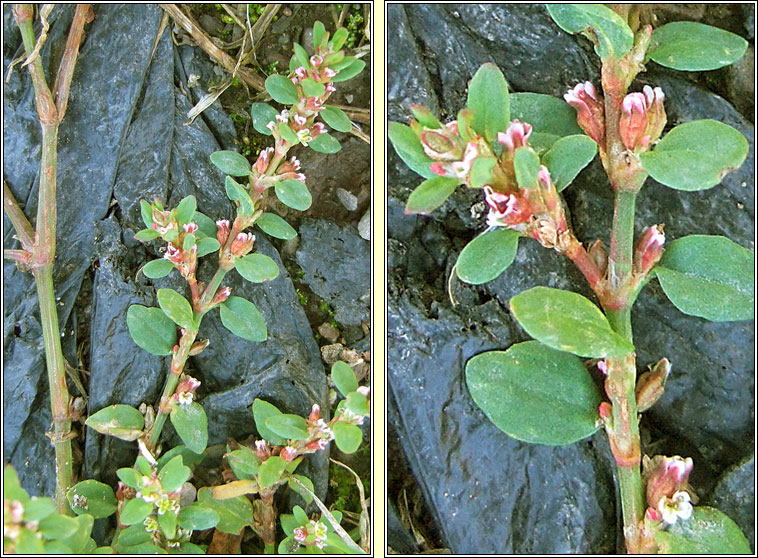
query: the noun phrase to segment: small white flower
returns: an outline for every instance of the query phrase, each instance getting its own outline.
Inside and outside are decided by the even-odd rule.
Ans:
[[[671,525],[675,524],[678,518],[686,520],[691,517],[693,510],[690,500],[689,494],[685,491],[678,491],[670,498],[661,498],[658,506],[662,516],[663,521],[667,524]]]

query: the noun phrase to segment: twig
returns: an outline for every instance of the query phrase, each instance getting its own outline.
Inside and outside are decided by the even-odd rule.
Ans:
[[[361,540],[360,546],[367,552],[369,551],[368,536],[368,532],[370,524],[370,518],[366,502],[365,493],[362,481],[359,475],[347,465],[330,457],[330,461],[348,470],[355,477],[360,499],[361,510],[359,525]]]
[[[32,227],[15,198],[6,181],[4,179],[3,184],[3,201],[5,210],[9,217],[24,250],[31,252],[33,249],[35,233]]]
[[[54,91],[54,98],[58,112],[58,122],[62,121],[66,111],[73,73],[78,57],[80,45],[82,41],[83,31],[84,25],[94,20],[94,13],[89,4],[79,4],[76,9],[69,33],[64,53],[61,59],[53,89]]]
[[[38,57],[42,47],[47,39],[47,33],[49,29],[49,24],[47,19],[52,12],[55,4],[46,4],[42,6],[39,14],[42,27],[41,33],[32,52],[28,54],[26,60],[21,67],[25,67],[34,62]]]

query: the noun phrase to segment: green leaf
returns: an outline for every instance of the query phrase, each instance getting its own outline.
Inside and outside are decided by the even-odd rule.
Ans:
[[[282,414],[280,410],[274,405],[263,400],[256,398],[253,403],[252,410],[257,429],[259,436],[274,445],[286,445],[287,440],[277,435],[265,426],[265,422],[269,417]]]
[[[414,131],[408,126],[395,122],[389,122],[388,127],[388,136],[397,154],[410,169],[419,174],[425,178],[432,178],[436,176],[430,169],[430,164],[435,162],[426,155],[418,137]]]
[[[150,229],[144,229],[137,232],[134,236],[135,239],[141,242],[147,242],[155,239],[161,236],[156,230]]]
[[[519,233],[509,229],[499,228],[481,234],[465,246],[458,258],[456,265],[456,273],[461,280],[471,284],[477,285],[486,283],[496,278],[508,268],[514,260],[517,252]]]
[[[170,418],[172,424],[185,445],[192,451],[196,453],[203,453],[206,447],[208,439],[207,424],[207,417],[201,405],[194,401],[189,404],[174,404],[171,409]]]
[[[476,188],[483,188],[484,186],[492,183],[494,179],[492,170],[497,162],[496,157],[477,157],[472,163],[470,175],[471,187]]]
[[[142,430],[144,426],[144,417],[136,408],[127,405],[119,404],[106,407],[89,416],[85,423],[86,425],[102,434],[114,436],[129,441],[135,440],[142,434]]]
[[[88,513],[80,515],[75,518],[79,526],[77,531],[72,535],[66,538],[59,540],[58,542],[65,545],[70,548],[73,553],[85,554],[94,553],[96,546],[95,542],[90,537],[94,523],[94,517]]]
[[[279,113],[275,108],[268,104],[256,102],[251,105],[251,115],[254,129],[258,132],[264,135],[271,136],[273,132],[266,126],[271,122],[276,122],[276,117]]]
[[[214,220],[202,213],[196,210],[194,217],[194,221],[198,226],[199,232],[206,236],[211,238],[215,238],[217,233],[217,227]]]
[[[345,401],[345,408],[357,415],[366,416],[370,415],[370,408],[367,396],[357,392],[352,392],[347,395]]]
[[[227,176],[225,180],[225,187],[227,196],[230,200],[238,202],[240,208],[243,216],[250,217],[255,211],[255,205],[254,203],[245,189],[231,177]]]
[[[120,531],[117,541],[118,546],[131,547],[149,542],[151,538],[149,533],[146,532],[144,526],[137,524],[128,527]]]
[[[159,289],[157,292],[157,297],[160,308],[172,321],[181,327],[191,330],[196,330],[197,326],[195,322],[194,314],[190,303],[181,295],[177,292],[171,289]]]
[[[431,111],[430,109],[424,106],[415,104],[410,107],[414,117],[423,127],[431,129],[438,129],[442,127],[442,125],[437,118]]]
[[[258,283],[275,279],[279,274],[279,267],[273,259],[263,254],[257,253],[253,253],[240,258],[235,258],[235,267],[242,277],[251,282]]]
[[[196,209],[196,199],[194,195],[184,197],[177,207],[177,212],[176,216],[179,226],[192,222],[193,220]]]
[[[634,350],[633,345],[613,331],[607,320],[599,308],[586,298],[576,293],[557,289],[542,287],[534,287],[511,298],[510,307],[512,315],[530,335],[547,346],[588,358],[601,358],[622,356]]]
[[[52,514],[56,513],[56,507],[52,499],[53,498],[41,497],[34,497],[24,505],[23,516],[23,520],[26,522],[39,521]],[[9,500],[13,500],[13,498],[5,498]]]
[[[260,466],[258,476],[259,482],[259,486],[263,488],[271,486],[280,480],[285,469],[286,463],[280,456],[270,456],[267,460],[262,462]]]
[[[145,476],[150,476],[153,472],[151,464],[147,460],[144,456],[138,455],[135,461],[135,468]]]
[[[357,390],[359,386],[355,373],[349,365],[342,361],[336,361],[331,368],[331,379],[341,394],[346,397],[348,394]]]
[[[311,207],[312,200],[311,195],[306,185],[300,180],[289,179],[277,182],[275,186],[275,192],[278,199],[287,206],[300,211],[304,211]]]
[[[703,190],[719,184],[727,173],[740,167],[747,157],[748,151],[748,142],[740,132],[725,124],[714,120],[700,120],[679,125],[665,135],[652,152],[641,153],[640,157],[643,167],[655,180],[674,189],[690,191]]]
[[[302,66],[306,68],[309,67],[309,57],[305,49],[301,45],[297,43],[293,43],[293,49],[297,60],[300,66]]]
[[[551,178],[558,192],[566,188],[576,177],[582,169],[592,161],[598,151],[597,143],[585,135],[572,135],[558,139],[543,157],[542,162],[550,172]]]
[[[321,97],[325,92],[325,86],[321,83],[316,81],[311,78],[306,78],[302,80],[301,85],[303,89],[304,94],[308,97]]]
[[[166,513],[162,515],[159,514],[157,519],[162,532],[168,540],[175,538],[176,532],[176,528],[177,518],[174,513]]]
[[[300,526],[299,521],[298,523],[293,514],[280,514],[279,518],[282,528],[286,535],[291,536],[293,533],[294,529]],[[290,488],[297,483],[290,482]]]
[[[147,502],[141,498],[137,497],[126,501],[120,515],[119,520],[123,525],[133,525],[141,522],[152,512],[153,506],[152,502]]]
[[[352,123],[345,113],[340,109],[330,105],[326,105],[323,111],[320,112],[320,116],[326,123],[329,126],[333,129],[340,132],[349,132],[352,127]]]
[[[238,479],[243,480],[250,480],[258,473],[260,465],[260,461],[255,453],[249,448],[242,446],[239,449],[226,454],[227,462]]]
[[[233,498],[222,500],[215,500],[212,496],[212,488],[208,487],[203,487],[198,492],[198,500],[203,506],[213,510],[219,515],[219,521],[215,528],[225,533],[237,534],[246,526],[251,524],[253,513],[252,503],[244,496],[240,496]]]
[[[177,342],[176,325],[158,308],[150,308],[139,305],[131,305],[128,310],[126,319],[129,332],[135,343],[141,348],[152,354],[159,355],[170,355]]]
[[[348,454],[353,453],[358,449],[362,441],[362,431],[358,426],[342,422],[336,422],[332,429],[335,437],[334,440],[338,448],[343,452]]]
[[[286,105],[290,105],[295,104],[298,100],[298,94],[295,86],[289,78],[278,74],[273,74],[266,79],[265,83],[265,87],[270,96],[277,102]]]
[[[493,64],[487,63],[480,67],[470,82],[466,106],[474,111],[473,116],[473,128],[490,142],[496,140],[498,132],[505,132],[510,122],[510,110],[508,88],[505,78],[499,68]]]
[[[24,527],[21,527],[14,544],[15,553],[20,554],[44,554],[43,540],[37,538],[36,533]]]
[[[680,21],[669,23],[655,29],[652,34],[650,45],[647,52],[647,58],[651,59],[663,66],[684,71],[694,71],[711,70],[727,66],[737,61],[745,54],[748,44],[742,37],[718,28],[700,23]]]
[[[297,493],[302,497],[306,504],[310,504],[313,499],[312,495],[310,494],[299,485],[297,483],[290,480],[288,483],[289,488]],[[311,480],[307,477],[300,475],[292,475],[307,487],[311,492],[315,492],[314,486]],[[283,523],[282,523],[284,528],[284,521]]]
[[[298,525],[303,525],[307,524],[309,519],[307,515],[303,509],[299,506],[293,506],[293,515],[295,519],[298,523]]]
[[[525,146],[516,149],[514,156],[514,169],[517,182],[520,188],[527,189],[532,189],[537,187],[537,179],[540,168],[540,162],[539,158],[533,149]]]
[[[182,458],[183,464],[190,468],[197,464],[201,463],[205,458],[205,454],[202,452],[198,453],[191,450],[183,445],[178,445],[173,448],[165,452],[158,458],[157,463],[158,467],[161,468],[170,460],[179,454]]]
[[[687,555],[698,554],[713,554],[730,555],[753,554],[745,536],[737,525],[727,516],[718,510],[710,507],[695,507],[692,516],[689,520],[679,520],[667,530],[655,530],[655,540],[659,547],[659,553]]]
[[[293,440],[306,440],[308,437],[308,424],[306,420],[298,415],[290,414],[281,414],[272,416],[265,420],[265,426],[270,430],[281,437]]]
[[[191,250],[195,243],[196,242],[195,235],[191,233],[187,233],[189,234],[186,234],[183,241],[182,248],[183,250],[187,251]]]
[[[348,30],[340,26],[335,32],[331,42],[330,43],[332,50],[339,50],[344,44],[348,37]]]
[[[366,65],[364,61],[355,58],[348,66],[340,66],[339,70],[336,65],[332,68],[338,71],[337,75],[330,80],[334,83],[346,81],[356,76],[362,72]]]
[[[189,468],[183,465],[182,455],[177,455],[166,463],[160,470],[158,477],[164,490],[169,492],[173,492],[179,489],[189,479],[191,472]]]
[[[280,239],[289,240],[297,236],[296,230],[283,219],[280,216],[273,213],[264,213],[256,220],[255,224],[268,235]]]
[[[476,404],[499,429],[516,439],[530,443],[553,445],[566,445],[585,438],[597,430],[598,407],[602,400],[601,395],[581,360],[572,354],[552,349],[535,340],[512,345],[507,351],[492,351],[480,354],[469,360],[466,365],[466,379],[469,390]]]
[[[242,338],[254,342],[262,342],[266,340],[267,336],[267,331],[265,321],[262,315],[252,302],[240,297],[231,297],[219,305],[221,322],[229,331]]]
[[[174,265],[171,261],[164,259],[157,259],[149,262],[143,266],[142,271],[145,276],[152,279],[162,278],[169,274],[174,267]]]
[[[38,527],[39,532],[46,538],[50,540],[54,540],[66,538],[75,534],[79,527],[79,523],[75,518],[62,515],[56,513],[41,520]]]
[[[328,154],[332,154],[341,151],[341,145],[337,139],[327,133],[321,133],[308,143],[310,148],[319,153]]]
[[[289,123],[285,122],[279,122],[277,125],[277,129],[282,138],[289,143],[295,145],[300,143],[297,137],[290,127]]]
[[[138,489],[140,486],[140,482],[142,475],[138,471],[133,468],[121,468],[116,471],[116,473],[119,479],[126,485],[132,488]]]
[[[449,196],[453,193],[460,183],[458,178],[438,176],[434,176],[421,183],[409,196],[405,209],[405,214],[428,214],[443,204]]]
[[[228,150],[223,150],[212,153],[210,157],[211,162],[221,170],[224,174],[235,176],[248,176],[251,171],[251,165],[244,156],[236,152]]]
[[[152,216],[152,205],[145,200],[140,200],[141,217],[147,229],[151,229],[154,222]]]
[[[8,464],[3,468],[3,498],[9,500],[16,500],[25,505],[31,500],[28,494],[20,485],[17,473],[13,467]]]
[[[182,529],[189,530],[202,530],[214,527],[219,523],[220,519],[219,514],[214,510],[206,506],[199,502],[196,502],[190,505],[182,507],[178,514],[178,524]]]
[[[602,60],[612,59],[620,60],[633,46],[633,32],[622,18],[612,10],[600,4],[548,4],[547,8],[549,13],[558,26],[565,31],[572,34],[582,33],[590,39],[595,45],[595,51]]]
[[[319,21],[316,21],[313,26],[313,41],[314,49],[318,48],[321,43],[325,33],[325,27],[323,23]]]
[[[666,246],[662,259],[654,271],[666,295],[677,308],[684,313],[715,321],[753,320],[754,314],[754,253],[722,236],[692,235],[674,241]]]
[[[219,250],[220,248],[220,244],[216,238],[207,237],[197,240],[197,251],[196,256],[201,257],[209,254]]]

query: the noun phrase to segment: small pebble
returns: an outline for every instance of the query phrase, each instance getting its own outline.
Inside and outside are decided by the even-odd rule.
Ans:
[[[339,337],[339,330],[328,323],[325,322],[318,327],[318,331],[320,335],[326,339],[331,343],[335,343]]]
[[[361,238],[365,239],[370,241],[371,237],[371,217],[370,210],[367,210],[361,219],[358,224],[358,231]]]
[[[282,9],[282,15],[288,17],[292,15],[292,11],[290,8],[286,7]]]
[[[356,196],[350,192],[342,188],[337,188],[337,195],[340,201],[344,207],[350,211],[356,211],[358,204],[358,200]]]

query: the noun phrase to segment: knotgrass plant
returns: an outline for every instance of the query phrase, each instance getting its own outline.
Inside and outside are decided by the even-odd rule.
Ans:
[[[748,143],[741,133],[720,121],[704,120],[680,124],[662,136],[666,122],[663,91],[657,87],[629,93],[628,88],[649,60],[677,70],[697,71],[724,67],[741,58],[747,43],[736,35],[700,23],[674,22],[652,30],[650,10],[631,5],[616,6],[560,4],[547,6],[551,16],[561,29],[589,37],[602,63],[602,87],[585,81],[564,95],[567,105],[549,96],[530,93],[509,94],[504,75],[492,63],[481,66],[469,84],[467,104],[455,121],[443,124],[426,108],[414,104],[410,126],[390,122],[389,137],[402,161],[426,179],[407,199],[406,213],[428,213],[441,206],[459,185],[481,190],[488,208],[487,229],[461,251],[453,272],[463,281],[477,286],[495,279],[513,263],[520,238],[531,238],[573,260],[593,291],[600,306],[577,293],[537,286],[511,298],[510,313],[534,340],[474,356],[466,365],[466,379],[472,398],[494,424],[508,435],[528,443],[563,445],[583,439],[604,427],[616,463],[626,545],[629,553],[750,553],[746,539],[732,520],[714,508],[693,506],[695,495],[687,481],[694,461],[678,456],[642,456],[638,423],[641,413],[650,408],[662,394],[672,365],[664,358],[638,377],[630,316],[640,290],[655,277],[672,303],[682,312],[714,321],[753,319],[753,253],[725,237],[694,234],[664,245],[663,225],[650,224],[634,242],[635,198],[649,175],[668,188],[695,192],[716,186],[727,173],[741,166],[748,154]],[[572,232],[560,194],[598,154],[615,197],[610,250],[598,239],[585,248]],[[604,375],[605,394],[596,387],[588,366]]]
[[[58,511],[78,514],[76,519],[57,514],[50,498],[31,498],[20,488],[15,471],[5,468],[4,550],[20,553],[116,552],[121,553],[204,553],[207,547],[190,542],[193,531],[215,528],[214,541],[234,534],[239,545],[243,528],[253,526],[267,554],[277,552],[277,514],[273,496],[285,484],[302,495],[307,504],[315,499],[328,523],[310,519],[300,507],[281,518],[286,537],[278,546],[279,553],[364,553],[340,525],[341,512],[327,510],[314,494],[311,480],[295,472],[305,455],[325,450],[332,439],[345,454],[355,452],[363,441],[360,425],[369,413],[369,388],[359,386],[351,367],[340,361],[332,367],[332,379],[344,397],[328,423],[315,404],[308,418],[283,413],[273,404],[256,398],[251,410],[260,438],[253,447],[226,448],[225,461],[233,481],[218,487],[195,488],[189,481],[193,469],[203,460],[208,440],[206,413],[194,397],[201,382],[183,372],[189,357],[200,354],[211,341],[196,339],[204,315],[218,307],[222,324],[233,334],[255,343],[267,340],[265,319],[251,301],[231,295],[231,288],[222,286],[224,278],[233,269],[250,282],[259,283],[277,278],[280,268],[269,256],[252,252],[256,236],[245,230],[255,225],[266,234],[281,239],[293,239],[297,232],[282,218],[263,209],[271,189],[283,204],[298,210],[308,210],[312,200],[296,157],[285,158],[291,147],[300,144],[321,153],[336,153],[341,146],[318,117],[335,130],[348,132],[353,124],[340,109],[324,104],[339,83],[361,73],[366,64],[340,50],[349,34],[341,27],[331,37],[319,21],[314,26],[314,55],[309,57],[303,47],[295,43],[288,76],[274,74],[266,80],[266,89],[273,99],[287,107],[281,112],[264,103],[254,103],[251,112],[256,130],[274,137],[275,145],[261,152],[253,165],[235,151],[216,151],[209,159],[226,174],[225,191],[237,210],[234,221],[214,220],[198,211],[194,196],[185,197],[175,209],[167,210],[159,199],[141,202],[141,214],[146,228],[135,234],[141,242],[164,241],[165,257],[147,263],[140,271],[151,280],[168,276],[175,268],[187,283],[190,299],[172,289],[157,290],[158,308],[132,304],[125,317],[131,337],[138,346],[152,354],[171,356],[171,365],[156,412],[144,403],[138,408],[122,404],[112,405],[89,415],[85,424],[100,433],[138,443],[139,451],[134,467],[119,468],[117,489],[90,478],[71,487],[70,442],[64,458],[69,474],[59,481]],[[52,182],[43,189],[47,200],[40,208],[52,208],[52,222],[40,220],[48,241],[39,259],[31,248],[11,254],[21,264],[44,271],[52,290],[51,271],[54,248],[54,170]],[[97,548],[90,535],[94,519],[115,515],[119,524],[110,547]],[[207,285],[196,279],[198,259],[217,254],[217,270]],[[163,452],[159,437],[169,419],[184,444]],[[32,49],[30,12],[18,9],[17,16],[28,52]],[[61,365],[59,396],[69,405]],[[45,146],[51,145],[54,169],[54,131],[42,138]],[[68,417],[68,411],[59,411],[57,395],[53,403],[54,417]],[[35,90],[42,75],[40,66],[34,66]],[[17,210],[6,203],[9,214]],[[231,177],[245,177],[242,184]]]

